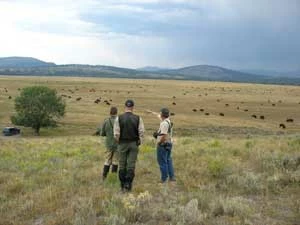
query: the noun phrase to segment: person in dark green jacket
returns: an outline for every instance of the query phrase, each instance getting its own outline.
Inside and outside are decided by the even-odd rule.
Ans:
[[[106,148],[105,155],[105,161],[103,169],[103,175],[102,173],[103,180],[105,180],[109,172],[110,168],[111,165],[112,167],[112,173],[117,173],[118,169],[119,158],[118,145],[114,137],[113,129],[115,121],[116,120],[118,111],[116,107],[111,107],[110,112],[110,117],[104,120],[104,122],[102,125],[100,132],[100,136],[106,137],[105,144]]]

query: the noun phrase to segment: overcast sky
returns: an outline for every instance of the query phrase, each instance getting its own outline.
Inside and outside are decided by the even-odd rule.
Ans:
[[[261,69],[294,70],[300,69],[300,0],[118,0],[27,0],[0,0],[0,57],[13,56],[29,56],[60,64],[69,63],[76,63],[110,65],[135,68],[148,65],[166,67],[179,67],[200,64],[217,65],[237,69]]]

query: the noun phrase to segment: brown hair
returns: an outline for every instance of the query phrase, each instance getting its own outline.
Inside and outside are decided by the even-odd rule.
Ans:
[[[118,111],[117,107],[111,107],[110,111],[110,115],[117,115]]]

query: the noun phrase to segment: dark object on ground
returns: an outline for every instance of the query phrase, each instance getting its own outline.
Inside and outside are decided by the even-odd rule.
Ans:
[[[75,101],[79,101],[83,98],[79,97],[75,99],[77,100]]]
[[[174,102],[171,104],[176,105],[176,103]]]
[[[285,125],[281,123],[279,126],[280,128],[285,129],[287,127]]]
[[[211,114],[209,113],[205,113],[206,116],[209,116]]]
[[[5,128],[4,128],[2,133],[3,133],[4,136],[11,136],[20,134],[20,132],[21,132],[19,128],[13,127],[7,127]]]
[[[205,111],[203,110],[205,109],[200,109],[201,112]]]
[[[194,109],[191,111],[196,112],[197,112],[197,109]]]
[[[261,114],[260,119],[264,120],[265,118],[266,117],[262,115]]]
[[[249,111],[247,110],[249,109],[244,109],[245,112]]]
[[[256,115],[252,115],[251,117],[256,119],[258,117]]]
[[[285,121],[287,122],[291,122],[289,123],[294,122],[294,120],[290,118]]]
[[[224,116],[224,113],[219,113],[220,116]]]
[[[9,95],[8,99],[12,99],[11,95],[10,97]]]
[[[170,113],[171,116],[175,116],[175,113]]]

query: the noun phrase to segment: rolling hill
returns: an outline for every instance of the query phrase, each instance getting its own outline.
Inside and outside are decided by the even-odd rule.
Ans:
[[[0,58],[0,68],[23,68],[38,67],[42,67],[55,66],[55,64],[42,61],[38,59],[30,57],[2,57],[4,58]]]
[[[0,75],[11,75],[34,76],[69,76],[92,77],[124,78],[155,79],[166,79],[189,80],[212,81],[242,82],[257,83],[289,84],[298,85],[300,84],[300,77],[286,76],[278,76],[276,77],[272,76],[260,75],[228,69],[222,67],[209,65],[199,65],[175,69],[166,69],[155,67],[146,67],[138,69],[133,69],[110,66],[96,65],[73,64],[59,65],[42,61],[38,59],[27,57],[8,57],[4,58],[0,58]]]

